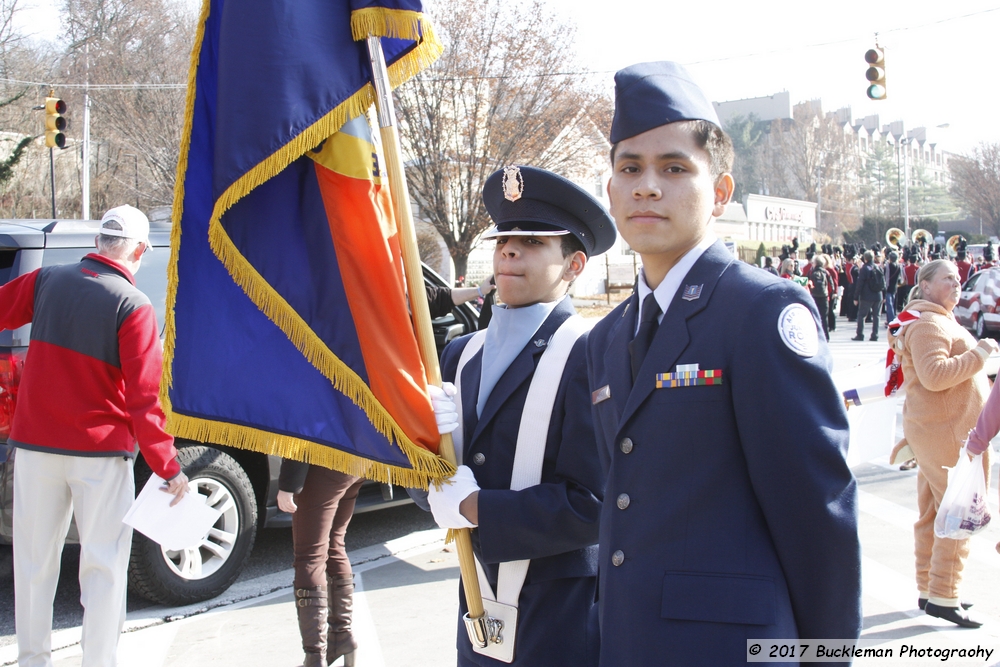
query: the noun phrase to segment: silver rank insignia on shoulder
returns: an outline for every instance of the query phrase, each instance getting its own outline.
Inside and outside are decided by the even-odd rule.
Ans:
[[[800,303],[787,305],[780,313],[777,324],[779,334],[783,343],[796,354],[803,357],[811,357],[817,354],[819,346],[819,336],[817,326],[808,308]]]
[[[685,285],[681,297],[683,300],[690,301],[696,300],[700,298],[704,284],[699,285]]]
[[[539,348],[544,347],[547,343],[548,342],[544,339],[538,338],[540,339],[538,339],[534,341],[534,345]]]
[[[524,187],[524,182],[520,172],[519,167],[512,165],[504,168],[502,180],[502,186],[505,199],[512,202],[519,200],[522,195]]]

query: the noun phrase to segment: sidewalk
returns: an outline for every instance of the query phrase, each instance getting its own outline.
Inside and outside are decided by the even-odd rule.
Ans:
[[[450,547],[444,548],[444,530],[427,530],[386,543],[349,553],[356,578],[354,629],[359,642],[357,665],[365,667],[396,665],[431,667],[454,664],[459,569],[457,556]],[[291,569],[244,583],[213,608],[206,611],[204,605],[181,609],[151,608],[129,616],[119,646],[119,667],[279,667],[301,665],[302,655],[291,586],[283,587],[258,597],[227,603],[253,590],[266,590],[277,582],[292,582]],[[53,633],[54,667],[78,667],[81,663],[80,632],[78,628]],[[0,649],[0,665],[16,665],[16,645]]]
[[[354,626],[359,642],[358,667],[437,667],[456,664],[458,560],[451,548],[444,548],[444,530],[429,530],[349,553],[356,576]],[[973,551],[965,571],[970,593],[977,598],[976,615],[988,624],[973,632],[924,615],[916,609],[912,569],[912,525],[917,515],[911,494],[913,473],[903,473],[883,460],[875,462],[886,471],[885,480],[864,485],[860,494],[865,629],[862,637],[894,645],[904,642],[941,647],[960,647],[972,643],[998,648],[990,661],[975,664],[1000,665],[1000,608],[987,592],[997,590],[997,557],[993,546],[1000,537],[1000,528],[990,527],[985,535],[973,538]],[[234,585],[226,594],[206,603],[183,608],[152,607],[129,615],[119,649],[119,667],[293,667],[301,664],[302,656],[291,586],[291,569]],[[884,367],[886,329],[880,328],[879,342],[851,342],[856,326],[839,317],[831,341],[835,372]],[[81,663],[78,628],[53,633],[54,667],[78,667]],[[886,664],[933,665],[941,661],[929,659],[907,662],[858,659],[853,664],[864,667]],[[16,646],[0,648],[0,667],[16,664]],[[989,495],[991,509],[1000,517],[994,486]],[[952,660],[946,664],[971,664]]]

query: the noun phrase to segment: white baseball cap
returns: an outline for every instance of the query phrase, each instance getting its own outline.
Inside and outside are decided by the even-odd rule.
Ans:
[[[149,222],[147,217],[138,209],[129,205],[121,205],[108,210],[102,218],[100,231],[102,235],[122,237],[144,242],[149,248]],[[107,228],[105,224],[111,221],[117,222],[122,229]]]

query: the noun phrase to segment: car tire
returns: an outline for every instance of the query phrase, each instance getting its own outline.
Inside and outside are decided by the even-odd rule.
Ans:
[[[256,538],[257,520],[257,507],[251,482],[239,464],[227,454],[214,448],[199,445],[179,448],[178,458],[182,468],[188,477],[191,491],[205,496],[208,504],[223,511],[220,518],[198,546],[187,550],[170,552],[138,532],[134,533],[129,570],[129,584],[133,592],[153,602],[173,606],[196,603],[218,596],[229,588],[241,573],[251,553]],[[150,475],[148,468],[141,472],[137,467],[137,489],[141,489]]]
[[[974,323],[973,323],[975,335],[977,339],[982,339],[988,336],[985,327],[985,322],[982,313],[979,313],[976,317]]]

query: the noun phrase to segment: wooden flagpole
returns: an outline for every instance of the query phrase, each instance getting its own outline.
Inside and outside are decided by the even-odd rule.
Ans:
[[[426,294],[399,140],[387,69],[379,37],[368,35],[367,43],[376,93],[376,106],[391,195],[399,236],[411,308],[418,344],[429,383],[440,386],[442,382],[437,351]],[[467,624],[472,641],[485,648],[492,634],[490,620],[485,613],[473,552],[470,529],[453,530],[458,553],[469,616],[472,622]],[[441,435],[439,454],[454,466],[457,462],[452,437],[449,433]]]

